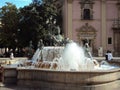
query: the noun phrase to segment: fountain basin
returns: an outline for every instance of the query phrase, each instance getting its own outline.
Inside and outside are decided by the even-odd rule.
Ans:
[[[17,74],[18,76],[17,72],[16,67],[4,67],[3,73],[2,77],[3,75],[2,80],[2,82],[5,84],[16,84],[17,82]]]
[[[77,71],[79,72],[73,71],[59,71],[40,69],[26,69],[18,68],[17,71],[18,71],[17,80],[18,80],[17,84],[24,87],[38,88],[42,90],[84,90],[88,89],[93,90],[118,90],[119,87],[120,89],[120,69],[115,69],[102,71],[98,70],[100,71]]]
[[[28,89],[33,90],[53,90],[119,90],[120,86],[120,68],[109,69],[105,70],[101,69],[102,70],[95,70],[73,71],[64,71],[49,69],[35,68],[31,66],[25,67],[19,67],[11,66],[7,65],[9,66],[4,67],[3,74],[3,83],[6,84],[17,84],[19,88],[19,90],[24,90]],[[119,62],[115,62],[113,63],[110,64],[117,64],[117,66]]]
[[[116,66],[115,64],[119,62],[114,62],[113,64],[106,66],[103,68],[101,68],[101,66],[103,66],[107,64],[107,62],[102,62],[102,65],[101,63],[96,66],[97,65],[95,62],[93,64],[90,58],[86,59],[85,55],[84,57],[84,52],[82,48],[78,47],[75,43],[69,45],[71,46],[64,49],[64,50],[60,48],[59,49],[55,47],[56,48],[47,48],[41,51],[38,49],[40,51],[33,56],[35,57],[40,55],[40,57],[31,59],[33,60],[31,66],[22,64],[21,66],[25,66],[23,67],[14,67],[14,72],[12,73],[10,73],[12,69],[10,66],[10,69],[9,69],[5,67],[3,77],[6,78],[13,78],[13,75],[16,79],[16,82],[19,87],[19,90],[62,90],[119,90],[120,86],[120,69],[119,67],[107,67],[109,66],[113,65]],[[52,62],[56,62],[58,66],[58,69],[52,68],[46,69],[46,66],[45,61]],[[39,63],[42,62],[45,64],[45,67],[37,67],[42,64]],[[61,58],[58,60],[54,58],[56,58]],[[52,64],[50,62],[50,65],[54,65]],[[91,68],[91,64],[92,66],[94,68]],[[77,53],[74,52],[78,51],[77,52]],[[47,64],[48,66],[49,64],[49,63]],[[62,53],[63,51],[63,55]],[[62,55],[62,59],[61,57]],[[64,57],[65,55],[65,59]],[[76,67],[77,65],[77,69]],[[80,65],[80,69],[79,67]]]

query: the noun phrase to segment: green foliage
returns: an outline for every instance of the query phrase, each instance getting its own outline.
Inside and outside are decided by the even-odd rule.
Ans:
[[[35,47],[37,46],[37,41],[38,43],[39,39],[44,39],[44,38],[49,31],[50,31],[50,27],[49,23],[46,23],[46,22],[51,16],[54,17],[50,20],[48,21],[52,23],[53,23],[54,19],[56,19],[57,14],[58,16],[57,10],[54,4],[53,5],[53,0],[42,0],[42,3],[41,1],[40,3],[41,0],[33,0],[33,4],[32,2],[29,6],[25,6],[25,7],[20,9],[20,12],[21,16],[19,28],[20,28],[20,35],[21,35],[19,39],[22,39],[18,41],[21,41],[21,45],[28,46],[28,42],[32,40]],[[25,38],[24,41],[23,40],[22,42],[23,38]]]
[[[32,0],[33,4],[40,5],[42,3],[41,0]]]
[[[2,27],[0,31],[0,45],[5,47],[14,48],[19,47],[17,48],[22,48],[28,46],[29,46],[29,42],[32,40],[35,47],[35,49],[39,40],[40,39],[44,39],[46,36],[51,30],[52,29],[51,26],[53,24],[55,19],[57,20],[59,20],[60,16],[59,18],[60,15],[57,10],[56,6],[54,4],[54,0],[33,0],[33,2],[29,5],[19,9],[15,8],[17,7],[11,3],[6,3],[6,5],[1,8],[0,9],[0,16],[2,23]],[[49,20],[49,23],[46,22]],[[49,18],[53,17],[52,18],[52,19]],[[58,22],[60,21],[56,21]],[[56,23],[58,24],[60,23]]]
[[[16,35],[19,18],[18,14],[18,10],[17,10],[16,6],[11,3],[8,3],[7,1],[6,5],[1,8],[0,9],[0,13],[2,26],[1,31],[1,37],[0,35],[1,38],[0,45],[3,46],[11,48],[17,47],[16,46],[17,41],[16,43],[17,40]]]
[[[20,29],[19,36],[19,41],[21,42],[21,46],[23,46],[24,47],[29,45],[29,43],[28,42],[32,40],[34,45],[36,45],[39,38],[39,34],[40,34],[41,30],[40,32],[42,26],[41,25],[40,23],[42,18],[39,14],[38,9],[37,11],[37,6],[34,5],[34,4],[30,4],[32,5],[26,6],[25,7],[20,9],[21,19],[20,18],[19,29]],[[42,36],[42,34],[40,35],[41,36]]]

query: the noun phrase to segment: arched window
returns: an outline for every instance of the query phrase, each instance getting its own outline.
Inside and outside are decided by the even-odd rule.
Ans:
[[[93,8],[94,0],[82,0],[80,1],[81,9],[81,19],[84,20],[92,20],[93,18]]]
[[[90,9],[84,9],[83,14],[83,19],[86,20],[90,20],[91,19],[90,14]]]

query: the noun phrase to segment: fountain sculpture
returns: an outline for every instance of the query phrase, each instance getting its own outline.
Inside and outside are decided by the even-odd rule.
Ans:
[[[7,80],[12,81],[13,77],[15,78],[14,83],[17,83],[18,86],[22,86],[23,87],[18,87],[22,90],[30,89],[45,90],[118,90],[120,87],[120,68],[117,66],[112,66],[107,63],[104,61],[103,61],[100,63],[99,63],[95,60],[94,59],[91,54],[90,51],[87,52],[89,56],[90,57],[86,57],[85,54],[85,52],[83,48],[77,44],[73,42],[68,43],[66,46],[67,47],[59,46],[47,47],[43,47],[43,44],[41,39],[38,45],[39,48],[36,51],[29,65],[28,62],[23,62],[21,66],[23,67],[18,67],[14,68],[4,67],[4,83],[7,83]],[[87,42],[86,45],[86,46],[88,50],[89,46]],[[11,73],[9,72],[12,71]]]

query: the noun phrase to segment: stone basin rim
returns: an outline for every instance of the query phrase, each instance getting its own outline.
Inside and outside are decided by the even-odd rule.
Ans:
[[[51,69],[47,69],[33,68],[17,68],[15,69],[19,71],[26,70],[24,71],[33,70],[45,72],[54,72],[58,73],[56,72],[60,73],[58,72],[65,73],[108,73],[119,72],[120,70],[120,68],[111,69],[107,70],[88,70],[76,71],[72,71],[58,70],[51,70],[53,69],[49,70]]]

